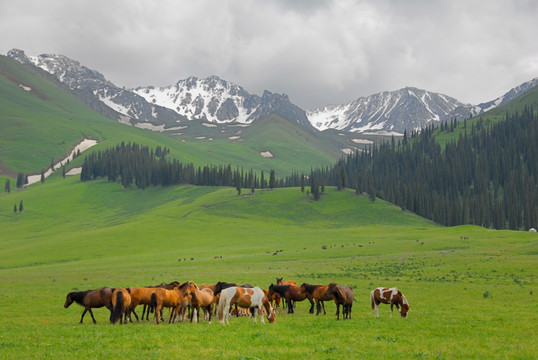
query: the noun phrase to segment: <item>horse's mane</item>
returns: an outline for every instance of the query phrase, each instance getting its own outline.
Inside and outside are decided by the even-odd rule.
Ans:
[[[71,299],[80,305],[83,305],[83,302],[86,295],[91,291],[94,291],[92,290],[88,290],[84,291],[78,291],[72,292],[70,293]]]
[[[409,305],[409,304],[405,296],[399,291],[398,291],[402,298],[402,301],[404,305]]]
[[[271,284],[273,291],[278,293],[282,295],[283,294],[292,286],[290,285],[279,285]]]
[[[305,287],[307,293],[312,294],[315,290],[317,286],[320,286],[318,285],[314,285],[306,283],[303,283],[303,284]]]

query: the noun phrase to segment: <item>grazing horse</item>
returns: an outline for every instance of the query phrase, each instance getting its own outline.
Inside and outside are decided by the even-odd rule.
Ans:
[[[74,302],[84,307],[80,322],[82,324],[86,312],[89,312],[95,325],[96,321],[91,308],[99,308],[104,306],[111,311],[111,315],[113,309],[111,301],[113,293],[115,289],[108,287],[104,287],[99,289],[82,291],[71,292],[67,294],[65,303],[63,308],[67,308]]]
[[[213,308],[213,302],[214,296],[213,291],[209,288],[205,288],[201,290],[199,288],[195,283],[189,281],[185,287],[183,287],[184,294],[189,300],[192,310],[190,321],[191,323],[196,316],[196,320],[195,322],[199,323],[199,317],[200,307],[204,312],[204,319],[207,319],[210,324]]]
[[[328,288],[324,295],[327,296],[332,296],[337,308],[336,316],[339,321],[339,310],[341,304],[342,306],[343,319],[351,319],[351,313],[353,301],[354,301],[353,290],[350,286],[339,286],[335,283],[328,284]]]
[[[300,287],[293,285],[277,285],[271,284],[268,289],[267,297],[271,298],[276,292],[280,297],[285,299],[288,306],[288,313],[294,313],[294,307],[292,302],[297,301],[302,301],[306,299],[306,293],[302,292]],[[313,305],[313,302],[310,298],[309,300]]]
[[[370,295],[372,309],[376,310],[375,311],[375,317],[379,317],[378,308],[380,303],[390,304],[391,310],[390,318],[392,318],[393,306],[395,305],[399,312],[401,316],[405,318],[410,308],[410,306],[405,296],[396,288],[392,288],[380,287],[371,291],[371,297]]]
[[[159,324],[159,315],[161,311],[164,307],[172,308],[170,316],[169,323],[175,320],[184,304],[184,297],[183,293],[179,288],[175,288],[172,290],[168,290],[164,288],[155,288],[155,289],[151,296],[151,300],[150,304],[155,310],[154,321],[155,319],[156,324]]]
[[[257,323],[256,318],[256,312],[261,316],[261,322],[265,325],[263,311],[264,307],[266,311],[268,320],[271,323],[275,321],[275,313],[265,293],[258,287],[251,288],[235,287],[230,287],[221,291],[218,307],[218,317],[221,324],[229,324],[230,310],[232,304],[236,304],[241,307],[250,308],[254,315],[254,323]],[[254,309],[258,307],[258,311],[252,311]]]
[[[232,283],[222,282],[220,281],[216,283],[214,292],[214,296],[218,299],[220,298],[220,294],[222,290],[231,287],[237,287],[237,286],[245,288],[253,288],[254,286],[250,284],[246,284],[238,285],[236,283]],[[237,318],[239,313],[236,304],[235,308],[236,312],[235,311]],[[217,308],[215,308],[216,312]]]
[[[304,282],[301,286],[301,291],[306,293],[306,296],[309,300],[314,299],[316,304],[316,315],[320,315],[322,308],[325,315],[326,313],[324,303],[325,301],[329,301],[333,300],[332,295],[328,296],[324,296],[328,288],[328,285],[312,285]],[[314,307],[312,302],[312,305],[308,313],[313,313]]]
[[[114,291],[112,295],[112,301],[113,309],[110,320],[113,325],[120,319],[120,324],[126,323],[128,318],[132,322],[130,315],[131,303],[130,289],[121,288]]]

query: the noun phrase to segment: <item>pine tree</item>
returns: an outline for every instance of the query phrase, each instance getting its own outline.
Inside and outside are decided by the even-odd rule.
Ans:
[[[10,180],[11,179],[7,178],[5,184],[5,191],[6,193],[10,193],[11,189],[10,184]]]
[[[19,206],[19,212],[22,212],[23,210],[23,200],[21,200]]]
[[[43,169],[42,168],[41,175],[41,180],[40,178],[41,183],[44,183],[45,181],[45,174]]]
[[[275,172],[274,170],[270,170],[269,189],[270,187],[271,191],[275,186],[276,179],[275,178]]]
[[[18,205],[14,204],[14,207],[13,210],[15,214],[17,211],[17,206]]]
[[[304,174],[301,174],[300,182],[301,188],[301,192],[304,193],[305,182],[305,178]]]
[[[25,175],[22,173],[18,173],[17,179],[16,186],[17,189],[23,187],[25,183]]]

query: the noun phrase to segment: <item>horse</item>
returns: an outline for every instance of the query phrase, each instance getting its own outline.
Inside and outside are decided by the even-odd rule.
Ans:
[[[176,287],[172,290],[168,290],[164,288],[155,288],[155,289],[151,296],[150,306],[152,306],[155,310],[154,321],[155,319],[156,324],[159,324],[159,315],[161,311],[164,307],[172,308],[172,311],[170,315],[169,323],[175,320],[184,304],[184,297],[183,292]]]
[[[280,297],[285,299],[288,306],[288,313],[294,313],[294,307],[292,302],[297,301],[303,301],[306,297],[306,293],[302,292],[300,287],[293,285],[277,285],[271,284],[268,289],[267,297],[271,298],[276,292]],[[314,300],[309,299],[312,305]]]
[[[176,281],[172,281],[174,282],[168,283],[168,284],[164,282],[158,285],[152,286],[145,286],[145,288],[153,289],[159,287],[164,288],[168,290],[172,290],[173,288],[177,287],[181,284],[180,283]],[[155,309],[151,308],[150,303],[145,303],[141,302],[140,304],[144,304],[143,308],[142,319],[144,319],[144,315],[146,316],[146,320],[149,320],[149,313],[155,311],[153,310]],[[162,312],[161,315],[161,319],[163,319]]]
[[[189,298],[192,311],[190,321],[192,323],[194,317],[196,316],[196,320],[195,322],[199,323],[199,317],[200,307],[204,312],[204,319],[207,319],[210,324],[213,308],[213,304],[214,296],[213,291],[209,288],[205,288],[201,290],[198,287],[194,282],[187,282],[187,284],[184,288],[184,296]]]
[[[66,301],[63,308],[67,308],[74,302],[84,307],[84,310],[81,317],[80,321],[81,325],[86,312],[89,312],[95,325],[96,321],[91,309],[96,308],[105,307],[112,313],[113,308],[111,303],[112,295],[115,289],[108,287],[104,287],[99,289],[94,290],[78,291],[68,293],[66,297]]]
[[[237,287],[230,287],[221,291],[218,307],[218,318],[222,325],[229,324],[230,310],[232,304],[236,304],[241,307],[252,309],[258,308],[258,312],[261,318],[262,324],[265,324],[263,312],[264,307],[267,313],[267,318],[270,323],[275,322],[275,313],[265,293],[258,287],[249,288]],[[256,316],[256,311],[253,312],[254,318],[254,323],[257,323]]]
[[[380,287],[371,291],[371,295],[370,296],[372,309],[376,310],[375,311],[375,317],[379,317],[378,308],[380,303],[390,304],[391,310],[390,318],[392,318],[393,306],[395,305],[399,312],[401,317],[405,318],[410,308],[410,305],[405,297],[396,287],[392,288]]]
[[[354,301],[353,290],[350,286],[338,286],[335,282],[328,285],[327,290],[324,295],[327,296],[332,296],[337,308],[336,316],[339,321],[339,316],[340,304],[342,307],[343,319],[351,319],[351,313],[353,301]]]
[[[298,286],[298,284],[294,281],[293,280],[283,281],[283,278],[276,278],[277,285],[291,285]]]
[[[324,304],[325,301],[333,300],[332,294],[331,296],[324,296],[328,288],[328,285],[314,285],[306,283],[301,284],[301,291],[306,293],[306,295],[309,300],[314,299],[316,304],[316,315],[320,315],[322,308],[325,315],[326,315]],[[313,313],[314,309],[313,302],[312,305],[308,313]]]
[[[114,291],[112,295],[112,301],[113,309],[110,320],[113,325],[120,319],[120,324],[126,323],[128,318],[132,322],[130,315],[131,303],[130,289],[121,288]]]
[[[216,283],[214,291],[214,296],[218,299],[220,298],[220,294],[222,290],[230,287],[237,287],[237,286],[245,288],[253,288],[254,286],[250,284],[246,284],[238,285],[235,283],[229,283],[220,281]],[[236,304],[235,308],[237,317],[239,313]],[[216,313],[217,307],[216,309],[215,307],[215,315]]]

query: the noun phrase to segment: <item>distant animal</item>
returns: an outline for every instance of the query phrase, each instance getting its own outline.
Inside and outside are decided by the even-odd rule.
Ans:
[[[84,310],[81,317],[80,322],[82,324],[86,312],[89,312],[95,325],[96,321],[91,308],[97,308],[105,307],[112,313],[113,309],[111,299],[112,301],[112,294],[115,289],[108,287],[104,287],[99,289],[94,290],[78,291],[68,293],[66,297],[66,301],[63,308],[67,308],[74,302],[84,307]]]
[[[390,304],[391,310],[390,318],[392,318],[393,310],[393,306],[395,305],[399,312],[401,316],[405,318],[410,308],[410,306],[405,296],[396,288],[379,287],[371,291],[370,300],[371,298],[371,306],[375,311],[375,317],[379,317],[378,308],[380,303]]]
[[[268,289],[267,297],[269,298],[273,296],[276,292],[280,297],[285,299],[287,304],[288,310],[288,314],[294,313],[294,308],[293,303],[296,301],[302,301],[306,299],[306,293],[302,292],[300,287],[293,285],[277,285],[271,284]],[[312,305],[314,300],[309,299]]]
[[[130,315],[131,311],[131,301],[130,290],[125,288],[121,288],[114,291],[112,295],[112,303],[113,309],[112,314],[110,320],[113,325],[119,320],[121,324],[125,324],[128,320],[132,322]]]
[[[326,296],[325,295],[329,285],[312,285],[304,282],[301,286],[301,291],[306,293],[306,297],[310,300],[314,300],[316,304],[316,315],[320,315],[322,308],[325,315],[326,313],[324,303],[325,301],[329,301],[333,300],[332,295]],[[314,304],[315,303],[311,302],[311,307],[308,313],[314,313]]]
[[[350,286],[338,286],[335,282],[328,285],[327,290],[324,295],[327,296],[332,296],[337,308],[336,315],[338,321],[339,319],[339,310],[341,304],[342,306],[343,319],[351,319],[351,313],[353,301],[354,301],[353,290]]]
[[[264,320],[263,307],[266,311],[268,320],[271,323],[275,321],[275,313],[265,293],[258,287],[249,288],[237,287],[230,287],[221,291],[221,294],[218,306],[218,317],[221,324],[229,324],[230,312],[231,307],[234,303],[241,307],[252,309],[256,309],[258,310],[253,312],[254,319],[254,323],[257,322],[256,317],[258,312],[261,317],[261,322],[265,324]]]

